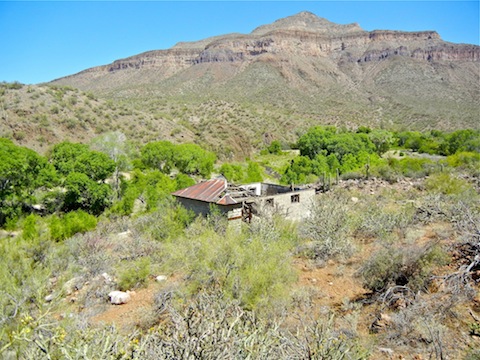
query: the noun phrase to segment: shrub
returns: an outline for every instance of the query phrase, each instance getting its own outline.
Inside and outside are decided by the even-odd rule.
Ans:
[[[39,231],[37,223],[38,218],[36,215],[32,214],[25,218],[23,225],[22,235],[23,239],[28,240],[32,240],[38,237],[39,235]]]
[[[281,222],[262,222],[256,225],[255,231],[246,230],[242,233],[227,230],[225,234],[215,232],[212,223],[199,218],[190,225],[184,235],[171,242],[165,243],[165,252],[170,257],[168,264],[171,272],[181,270],[186,273],[191,291],[196,293],[200,289],[208,289],[217,288],[229,298],[238,300],[243,307],[249,309],[270,308],[274,302],[278,302],[285,298],[288,287],[297,277],[291,266],[290,253],[293,247],[292,238],[292,230],[285,221]]]
[[[311,215],[305,220],[301,229],[301,234],[304,239],[308,241],[306,248],[307,256],[317,259],[325,260],[334,257],[349,257],[355,250],[350,238],[351,234],[351,219],[347,213],[348,207],[347,205],[348,199],[343,193],[337,191],[328,194],[319,199],[311,208]]]
[[[149,258],[145,257],[137,260],[124,265],[125,269],[120,272],[119,276],[118,285],[120,290],[123,291],[131,290],[137,287],[143,286],[147,283],[148,277],[150,274],[151,263]]]
[[[456,167],[472,171],[473,173],[478,175],[480,172],[480,153],[472,152],[459,152],[455,154],[447,157],[447,163],[449,166]]]
[[[389,287],[396,285],[406,286],[413,291],[425,290],[431,278],[431,272],[434,266],[441,265],[445,265],[449,259],[446,253],[437,245],[428,244],[425,246],[420,246],[416,245],[400,247],[389,246],[378,251],[371,256],[362,267],[360,271],[363,278],[363,283],[365,287],[373,291],[379,292],[385,290]]]
[[[467,181],[458,178],[450,174],[446,173],[439,173],[431,176],[425,181],[425,186],[428,191],[435,193],[440,193],[446,195],[450,195],[463,193],[473,189]]]
[[[81,232],[85,232],[95,228],[97,224],[97,218],[81,210],[77,210],[68,213],[62,217],[60,217],[53,215],[50,218],[48,227],[50,232],[50,237],[54,240],[58,241],[63,240],[72,236],[77,233]]]
[[[268,153],[273,154],[279,155],[282,154],[282,148],[281,143],[277,140],[275,140],[271,142],[271,144],[267,147]]]

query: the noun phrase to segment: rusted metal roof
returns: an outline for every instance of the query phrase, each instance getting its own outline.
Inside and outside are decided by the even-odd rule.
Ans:
[[[181,190],[179,190],[173,193],[174,196],[208,202],[216,203],[221,200],[225,199],[225,197],[222,197],[223,193],[227,188],[227,181],[223,179],[215,179],[202,182],[197,184]],[[221,205],[227,205],[226,203]]]
[[[231,205],[239,203],[229,194],[225,194],[218,202],[217,200],[217,204],[222,205]]]

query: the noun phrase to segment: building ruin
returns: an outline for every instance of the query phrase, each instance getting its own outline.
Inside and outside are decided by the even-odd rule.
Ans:
[[[242,185],[229,184],[223,177],[202,182],[172,193],[183,206],[199,215],[207,216],[215,205],[230,221],[241,221],[249,223],[257,216],[268,213],[275,213],[292,220],[300,220],[310,215],[310,206],[315,196],[315,188],[302,188],[291,186],[285,186],[260,182]]]

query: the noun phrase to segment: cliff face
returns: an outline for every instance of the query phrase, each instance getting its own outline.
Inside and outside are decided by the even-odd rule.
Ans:
[[[328,58],[333,61],[340,59],[355,62],[381,61],[394,56],[398,56],[426,61],[480,61],[480,46],[448,43],[441,40],[439,34],[434,31],[408,32],[381,30],[369,32],[362,30],[358,24],[338,25],[307,12],[303,12],[294,16],[279,20],[269,25],[261,26],[248,35],[236,34],[221,36],[193,43],[182,43],[169,50],[159,50],[151,51],[116,61],[111,64],[92,68],[72,76],[75,77],[87,73],[91,75],[128,70],[153,69],[161,70],[164,78],[171,76],[180,71],[197,64],[225,62],[236,63],[247,63],[257,61],[265,54],[286,58],[292,56]]]

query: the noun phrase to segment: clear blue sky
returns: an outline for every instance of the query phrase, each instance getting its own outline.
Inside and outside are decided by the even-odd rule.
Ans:
[[[412,31],[421,30],[436,30],[444,40],[457,43],[467,43],[479,45],[479,0],[471,1],[234,1],[148,1],[142,2],[118,1],[100,1],[80,2],[58,1],[48,2],[38,1],[30,2],[20,1],[16,2],[0,1],[0,81],[19,81],[25,83],[35,83],[44,82],[75,73],[90,67],[111,63],[115,60],[150,50],[166,49],[181,41],[193,41],[212,36],[235,32],[240,33],[249,33],[256,27],[305,10],[336,23],[344,24],[356,22],[365,30],[383,29]]]

